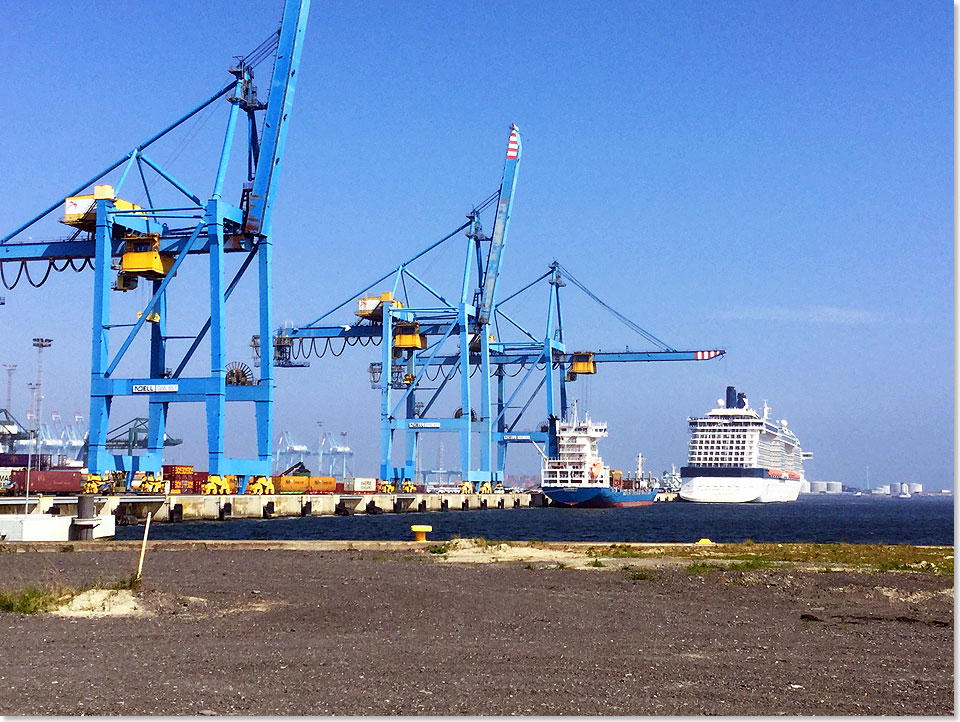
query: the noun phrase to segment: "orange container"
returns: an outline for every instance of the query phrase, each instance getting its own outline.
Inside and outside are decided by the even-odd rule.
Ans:
[[[335,477],[310,477],[310,484],[309,493],[331,493],[335,491],[337,486]]]

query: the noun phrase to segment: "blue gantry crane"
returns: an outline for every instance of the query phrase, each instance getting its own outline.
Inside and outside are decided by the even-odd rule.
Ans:
[[[605,307],[658,348],[652,351],[568,352],[564,343],[559,291],[568,278],[599,303],[599,298],[555,262],[548,271],[507,298],[507,302],[540,281],[548,281],[550,290],[545,333],[538,336],[505,312],[496,297],[522,153],[522,140],[515,124],[510,129],[501,188],[472,210],[465,223],[309,323],[279,329],[273,346],[280,365],[304,365],[304,358],[324,355],[340,342],[340,354],[347,345],[379,345],[381,360],[370,365],[371,382],[381,392],[381,445],[380,478],[397,484],[414,479],[419,436],[427,432],[452,432],[458,435],[462,481],[480,492],[502,482],[508,444],[542,442],[552,454],[556,452],[555,421],[566,414],[566,384],[581,374],[596,373],[596,363],[615,362],[706,360],[723,356],[723,350],[677,351],[608,307]],[[464,231],[467,245],[459,299],[450,301],[412,270],[412,264]],[[532,429],[517,428],[541,389],[546,391],[546,421]],[[441,392],[459,374],[460,406],[451,415],[443,415],[435,408]],[[330,324],[330,318],[356,301],[356,318],[350,323]],[[394,437],[399,432],[404,433],[404,458],[401,466],[394,466]],[[480,222],[481,212],[495,208],[492,236],[485,236]],[[544,374],[523,404],[516,403],[538,370]],[[425,304],[412,305],[408,285],[427,297]],[[391,290],[371,295],[369,291],[392,279]],[[507,333],[517,335],[516,341],[501,335],[501,321]],[[508,379],[520,377],[509,390]]]
[[[234,79],[205,101],[51,204],[39,214],[0,239],[0,281],[10,289],[24,277],[37,286],[54,270],[94,268],[89,448],[89,470],[93,476],[126,470],[129,484],[135,471],[160,472],[169,403],[190,402],[205,404],[210,477],[237,475],[241,493],[251,480],[271,473],[274,365],[270,353],[261,364],[258,380],[244,366],[226,364],[227,301],[250,266],[256,266],[258,277],[258,325],[262,338],[272,334],[272,213],[290,118],[310,0],[286,0],[279,29],[229,70]],[[151,156],[151,146],[222,98],[230,105],[221,152],[209,194],[202,198]],[[170,335],[166,298],[177,290],[176,273],[203,255],[209,259],[209,316],[195,333],[185,336]],[[113,400],[119,397],[135,397],[148,400],[147,451],[139,455],[114,453],[108,438]],[[224,452],[226,404],[232,402],[254,403],[257,435],[257,457],[245,459],[227,458]],[[233,204],[224,199],[224,187],[238,119],[246,117],[246,179]],[[150,295],[132,324],[111,321],[111,294],[135,289],[142,281]],[[71,237],[46,243],[23,240],[25,232],[40,220],[62,208],[61,222],[74,229]],[[148,337],[149,365],[139,377],[120,377],[117,368],[137,339]],[[255,66],[273,55],[274,65],[267,101],[260,100],[253,82]],[[202,342],[209,338],[210,362],[208,372],[187,377],[183,372]],[[127,180],[139,177],[148,200],[142,205],[123,200]],[[156,202],[158,180],[181,200],[173,205]],[[243,259],[232,279],[226,275],[225,254],[237,253]],[[31,277],[28,262],[47,263],[43,279],[37,282]],[[189,341],[186,352],[175,360],[170,341]],[[120,346],[111,345],[111,330],[125,330]],[[117,171],[120,175],[114,186],[103,181]],[[3,273],[16,267],[16,277]]]

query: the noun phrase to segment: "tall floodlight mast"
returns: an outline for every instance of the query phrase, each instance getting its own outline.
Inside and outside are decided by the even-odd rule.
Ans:
[[[5,408],[8,412],[12,412],[12,382],[13,372],[17,369],[17,364],[2,364],[7,373],[7,385],[6,404]]]

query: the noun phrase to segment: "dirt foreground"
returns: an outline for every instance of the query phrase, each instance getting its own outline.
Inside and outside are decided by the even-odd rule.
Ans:
[[[843,715],[952,715],[954,711],[953,578],[923,571],[864,571],[837,565],[788,563],[720,568],[693,562],[690,547],[674,547],[654,556],[605,555],[584,545],[506,545],[458,541],[442,545],[389,542],[156,542],[147,551],[142,587],[133,591],[95,589],[65,600],[61,609],[41,614],[0,613],[0,714],[13,715],[389,715],[599,715]],[[30,551],[24,544],[0,555],[0,590],[36,584],[83,588],[128,577],[137,564],[138,544],[109,542],[73,546],[74,551]]]

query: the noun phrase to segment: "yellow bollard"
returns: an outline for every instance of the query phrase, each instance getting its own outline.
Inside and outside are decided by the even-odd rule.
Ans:
[[[695,544],[702,545],[709,545],[713,544],[713,542],[707,538],[702,538]]]
[[[428,525],[412,525],[411,530],[414,534],[416,542],[425,542],[427,533],[432,531],[432,526]]]

